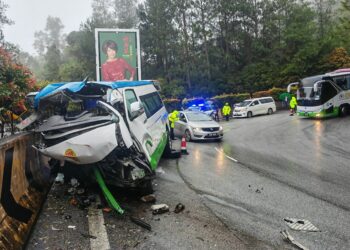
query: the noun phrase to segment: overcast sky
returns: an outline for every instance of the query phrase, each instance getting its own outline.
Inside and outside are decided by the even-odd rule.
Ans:
[[[13,25],[5,26],[4,29],[5,40],[18,45],[24,51],[31,53],[35,53],[33,46],[34,38],[34,32],[46,29],[45,28],[47,16],[59,17],[65,27],[64,30],[65,35],[74,30],[78,30],[81,23],[85,21],[92,14],[91,4],[92,0],[5,0],[4,2],[9,5],[6,14],[9,18],[15,22]]]

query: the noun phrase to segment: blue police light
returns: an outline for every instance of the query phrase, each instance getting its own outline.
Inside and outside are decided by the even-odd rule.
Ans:
[[[197,106],[204,106],[204,104],[200,104]]]
[[[195,107],[197,105],[194,104],[191,106]]]

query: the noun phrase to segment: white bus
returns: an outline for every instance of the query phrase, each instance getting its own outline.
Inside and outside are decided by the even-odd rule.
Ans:
[[[297,115],[304,117],[310,117],[321,118],[337,116],[344,116],[348,114],[350,110],[350,69],[340,69],[335,71],[324,74],[305,78],[296,83],[292,83],[288,85],[288,91],[289,93],[292,86],[297,86]]]

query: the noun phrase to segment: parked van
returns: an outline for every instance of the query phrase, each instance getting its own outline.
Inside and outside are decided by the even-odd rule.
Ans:
[[[262,97],[260,98],[248,99],[236,105],[233,112],[233,116],[236,117],[247,117],[249,118],[256,115],[265,114],[269,114],[269,115],[276,111],[276,106],[274,101],[272,97]]]
[[[169,133],[168,114],[156,88],[152,81],[114,82],[84,82],[57,83],[48,85],[35,96],[34,105],[39,121],[35,127],[36,139],[33,146],[43,154],[59,161],[69,168],[80,169],[77,171],[92,175],[97,167],[106,182],[115,186],[151,189],[151,180],[155,175],[155,170],[163,152],[171,152],[170,138]]]

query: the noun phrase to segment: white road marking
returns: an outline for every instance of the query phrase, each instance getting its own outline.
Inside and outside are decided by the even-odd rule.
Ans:
[[[107,233],[106,228],[104,224],[104,219],[102,211],[102,209],[92,208],[94,206],[90,206],[88,212],[88,214],[89,234],[94,236],[98,238],[94,239],[90,238],[90,249],[93,250],[106,250],[110,249],[110,246]],[[101,198],[97,197],[96,201],[96,205],[100,203],[100,199]]]
[[[220,153],[222,153],[226,156],[225,157],[237,163],[239,161],[235,159],[234,158],[227,155],[223,150],[219,150],[219,149],[215,147],[215,150]]]

